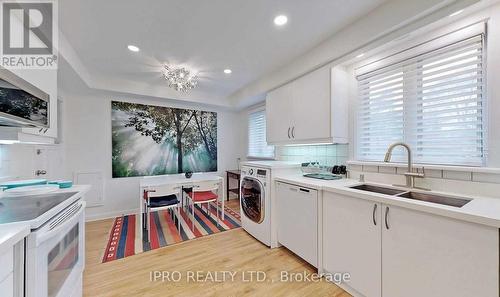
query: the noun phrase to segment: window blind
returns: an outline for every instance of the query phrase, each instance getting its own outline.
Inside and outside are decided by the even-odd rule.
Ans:
[[[359,104],[358,108],[357,147],[358,160],[381,161],[388,146],[395,141],[403,141],[411,145],[415,161],[419,163],[463,165],[481,166],[484,162],[484,137],[485,133],[484,120],[484,85],[485,79],[483,46],[485,41],[482,33],[474,36],[416,56],[408,57],[402,61],[385,66],[357,77]],[[406,158],[401,149],[394,157],[397,162]]]
[[[265,110],[261,110],[249,114],[248,121],[248,133],[249,137],[248,142],[248,156],[258,158],[274,158],[274,146],[267,145],[266,138],[266,115]]]

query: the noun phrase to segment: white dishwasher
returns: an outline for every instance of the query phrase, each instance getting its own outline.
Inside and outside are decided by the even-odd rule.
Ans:
[[[276,182],[276,193],[278,242],[305,260],[312,265],[318,267],[318,191],[316,190],[281,182]]]

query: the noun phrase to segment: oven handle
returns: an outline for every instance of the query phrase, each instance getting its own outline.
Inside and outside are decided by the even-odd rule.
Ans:
[[[52,237],[53,237],[59,234],[60,230],[67,227],[67,223],[71,222],[75,222],[79,220],[79,216],[81,215],[85,208],[85,201],[79,201],[78,204],[78,210],[75,212],[70,216],[66,218],[62,221],[57,224],[53,229],[49,229],[47,232],[37,236],[37,243],[41,243],[46,241]],[[61,213],[60,216],[64,215],[65,214]],[[46,223],[49,224],[51,223]]]

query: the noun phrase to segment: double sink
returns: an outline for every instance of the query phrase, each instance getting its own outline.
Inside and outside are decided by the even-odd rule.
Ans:
[[[416,192],[409,190],[403,190],[396,188],[387,187],[379,186],[368,184],[359,184],[361,185],[352,186],[348,188],[364,191],[378,193],[398,197],[427,202],[461,208],[472,200],[470,199],[454,197],[447,196],[434,194],[432,193]]]

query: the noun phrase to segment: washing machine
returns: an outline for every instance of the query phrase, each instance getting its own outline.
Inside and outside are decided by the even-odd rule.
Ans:
[[[242,166],[241,171],[240,198],[241,220],[243,229],[267,246],[271,246],[271,205],[270,196],[271,190],[270,169],[264,168],[246,166]]]
[[[274,198],[275,186],[272,179],[282,174],[300,174],[300,163],[287,161],[246,161],[241,163],[240,205],[242,226],[248,233],[269,247],[274,248],[279,246],[277,236],[276,211],[276,202]]]

